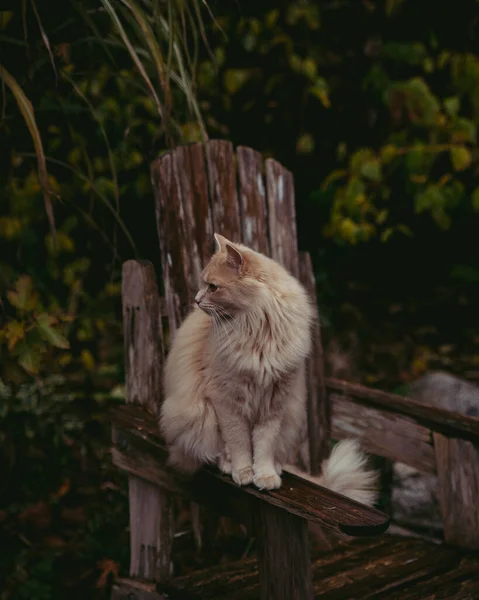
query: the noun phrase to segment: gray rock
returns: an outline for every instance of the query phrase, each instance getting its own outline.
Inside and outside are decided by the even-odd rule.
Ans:
[[[413,468],[401,463],[394,463],[393,468],[393,480],[392,503],[394,519],[401,525],[421,530],[430,535],[438,535],[442,529],[442,521],[437,494],[438,481],[437,476],[423,474]],[[471,416],[479,416],[479,387],[467,381],[444,372],[431,372],[413,383],[408,390],[408,396],[426,404],[462,413]]]
[[[414,399],[429,404],[446,409],[451,410],[472,416],[479,416],[479,387],[467,381],[460,378],[444,372],[439,371],[427,374],[412,384],[409,390],[409,396]]]

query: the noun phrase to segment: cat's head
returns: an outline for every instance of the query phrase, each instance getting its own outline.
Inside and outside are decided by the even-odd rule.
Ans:
[[[201,309],[210,314],[214,314],[215,310],[226,317],[232,317],[241,312],[245,312],[258,305],[265,293],[265,263],[268,259],[242,246],[231,242],[219,234],[215,234],[216,252],[201,274],[201,286],[195,298],[195,302]]]

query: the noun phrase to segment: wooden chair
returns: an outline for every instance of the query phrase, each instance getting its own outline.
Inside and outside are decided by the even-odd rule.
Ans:
[[[293,182],[291,174],[274,160],[263,161],[258,153],[242,146],[234,153],[231,143],[211,140],[205,147],[199,144],[179,148],[159,158],[152,166],[162,261],[164,303],[159,296],[152,264],[129,260],[123,269],[123,295],[127,404],[113,411],[113,463],[129,474],[131,550],[130,579],[116,581],[112,595],[116,599],[158,600],[164,598],[205,598],[283,600],[386,598],[390,599],[479,598],[479,556],[466,549],[479,549],[479,514],[477,503],[479,488],[479,420],[423,405],[404,398],[336,380],[324,380],[320,330],[315,334],[315,351],[308,365],[309,470],[317,473],[322,458],[327,456],[330,438],[358,437],[372,454],[408,463],[426,472],[438,472],[447,546],[432,544],[419,539],[382,535],[390,521],[386,515],[290,474],[284,474],[282,489],[263,493],[252,487],[240,488],[214,468],[206,468],[192,478],[182,477],[165,466],[166,453],[155,422],[161,400],[161,375],[165,336],[174,332],[192,304],[201,269],[214,250],[213,231],[272,256],[300,278],[314,296],[315,284],[309,255],[297,253]],[[170,566],[174,531],[173,498],[178,495],[243,522],[257,537],[258,556],[178,576]],[[367,539],[343,543],[331,551],[310,557],[307,521],[334,532]]]

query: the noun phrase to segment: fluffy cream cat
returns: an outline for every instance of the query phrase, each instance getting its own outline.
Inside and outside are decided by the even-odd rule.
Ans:
[[[306,430],[306,403],[305,360],[311,349],[311,327],[315,314],[306,292],[299,282],[276,262],[257,252],[215,234],[218,249],[202,273],[202,286],[195,299],[197,305],[176,333],[165,367],[165,398],[161,411],[160,427],[169,449],[169,463],[184,471],[193,472],[206,463],[215,463],[239,485],[255,484],[259,489],[280,488],[282,467],[294,461]],[[373,504],[376,475],[365,469],[365,457],[353,441],[339,443],[324,466],[322,475],[314,481],[365,503]]]

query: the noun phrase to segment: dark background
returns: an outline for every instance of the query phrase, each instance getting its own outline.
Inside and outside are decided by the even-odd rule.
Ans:
[[[0,95],[0,527],[0,586],[4,598],[28,599],[106,597],[112,576],[128,567],[126,480],[109,466],[107,407],[124,399],[120,299],[121,262],[135,256],[152,260],[159,270],[159,254],[149,170],[150,161],[173,145],[201,140],[201,126],[209,135],[252,147],[281,162],[294,173],[300,247],[312,253],[330,373],[398,392],[428,370],[440,368],[477,381],[479,369],[479,254],[478,250],[479,196],[477,129],[479,122],[479,4],[473,0],[452,3],[429,0],[286,2],[217,0],[209,3],[155,0],[131,1],[131,11],[118,1],[19,2],[0,12],[0,63],[3,67]],[[47,173],[40,177],[31,133],[41,142]],[[57,241],[54,245],[45,203],[51,202]],[[151,32],[150,44],[139,28],[146,22]],[[163,110],[161,118],[150,87],[156,91]]]

